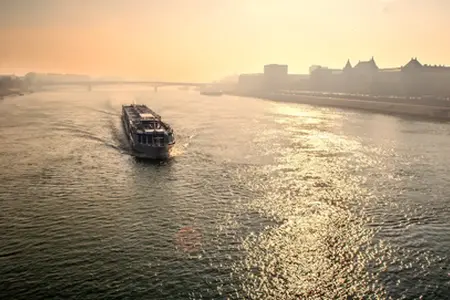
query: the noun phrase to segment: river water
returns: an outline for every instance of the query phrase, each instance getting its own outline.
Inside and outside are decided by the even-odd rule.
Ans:
[[[164,88],[155,93],[148,88],[129,87],[99,87],[90,92],[80,89],[52,90],[0,101],[0,299],[379,299],[447,299],[450,294],[450,125],[395,117],[228,96],[216,97],[200,96],[198,92]],[[136,160],[131,155],[120,122],[121,104],[134,102],[148,104],[173,126],[178,141],[173,156],[168,162],[151,163]]]

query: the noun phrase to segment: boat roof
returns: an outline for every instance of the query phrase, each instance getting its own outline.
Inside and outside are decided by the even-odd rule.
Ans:
[[[137,104],[132,104],[130,105],[123,105],[123,106],[125,110],[133,119],[137,119],[138,118],[142,120],[160,120],[161,118],[162,117],[145,105]]]
[[[157,117],[150,113],[142,113],[138,115],[141,117],[139,118],[144,119],[156,119]]]
[[[123,105],[123,109],[125,114],[127,115],[131,122],[133,127],[137,130],[137,133],[142,133],[165,132],[174,132],[170,125],[166,123],[161,120],[161,116],[149,108],[145,105],[131,104],[133,105]]]

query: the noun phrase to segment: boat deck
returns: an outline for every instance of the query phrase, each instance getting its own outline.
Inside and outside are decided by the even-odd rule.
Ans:
[[[137,133],[156,133],[173,132],[171,126],[161,120],[161,116],[146,106],[142,105],[133,104],[131,105],[123,105],[123,113],[128,120],[131,121],[131,126],[135,129]]]
[[[125,112],[128,116],[130,120],[134,121],[151,120],[155,120],[159,121],[161,120],[161,116],[146,106],[144,105],[138,105],[134,104],[132,105],[124,105],[123,108]]]

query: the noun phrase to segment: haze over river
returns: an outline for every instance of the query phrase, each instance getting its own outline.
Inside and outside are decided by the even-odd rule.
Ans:
[[[160,88],[158,92],[138,86],[96,87],[90,92],[82,88],[52,90],[0,100],[0,299],[377,299],[448,299],[450,292],[450,124],[431,122],[365,113],[228,96],[216,97],[201,96],[197,91],[183,91],[173,88]],[[121,105],[134,101],[149,105],[174,127],[177,140],[173,158],[166,163],[149,163],[132,158],[120,121]]]

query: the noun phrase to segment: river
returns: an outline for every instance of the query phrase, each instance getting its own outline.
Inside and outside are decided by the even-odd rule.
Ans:
[[[160,88],[158,92],[139,86],[97,87],[90,92],[80,88],[52,90],[1,100],[0,106],[0,299],[351,299],[448,299],[450,288],[450,125],[396,117],[231,96],[214,97],[202,96],[195,91],[182,91],[172,88]],[[132,158],[120,121],[121,104],[134,102],[148,104],[173,126],[178,140],[172,157],[168,162],[150,163]]]

